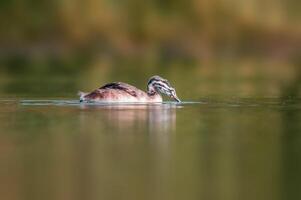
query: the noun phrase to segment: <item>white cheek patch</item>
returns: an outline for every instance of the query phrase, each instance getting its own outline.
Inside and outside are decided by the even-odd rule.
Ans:
[[[170,90],[165,89],[164,92],[165,94],[170,96],[171,94]]]

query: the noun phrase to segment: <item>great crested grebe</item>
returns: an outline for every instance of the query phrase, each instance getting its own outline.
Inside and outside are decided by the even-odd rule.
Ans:
[[[159,76],[154,76],[149,79],[147,87],[147,93],[131,85],[125,83],[119,82],[108,83],[101,87],[89,93],[79,92],[78,94],[80,97],[80,102],[135,102],[139,103],[139,102],[143,103],[152,102],[162,102],[162,98],[160,93],[165,94],[180,103],[180,99],[177,97],[175,89],[171,87],[171,86],[167,80],[162,78]]]

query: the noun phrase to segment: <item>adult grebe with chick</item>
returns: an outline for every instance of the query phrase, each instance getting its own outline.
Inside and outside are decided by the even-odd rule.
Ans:
[[[126,83],[118,82],[109,83],[89,93],[80,92],[78,93],[80,97],[80,102],[120,102],[143,103],[162,102],[162,98],[161,94],[164,94],[177,101],[177,102],[181,102],[179,98],[177,97],[175,89],[171,86],[169,82],[161,77],[156,75],[151,77],[148,82],[147,87],[147,93],[133,86]]]

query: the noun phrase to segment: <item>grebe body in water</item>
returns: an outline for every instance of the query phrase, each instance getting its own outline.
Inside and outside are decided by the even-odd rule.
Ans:
[[[176,101],[180,102],[179,98],[177,97],[175,89],[171,87],[170,83],[165,79],[164,79],[159,76],[154,76],[149,79],[147,87],[147,93],[133,86],[126,83],[118,82],[109,83],[89,93],[79,92],[80,102],[135,102],[139,103],[158,102],[162,102],[161,92],[163,94],[165,94]]]

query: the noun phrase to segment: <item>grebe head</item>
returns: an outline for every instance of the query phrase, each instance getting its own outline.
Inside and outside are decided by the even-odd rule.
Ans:
[[[148,82],[148,93],[160,92],[161,93],[165,94],[178,102],[181,102],[179,98],[177,97],[175,89],[172,87],[171,86],[169,82],[165,79],[159,76],[154,76],[150,78]]]

